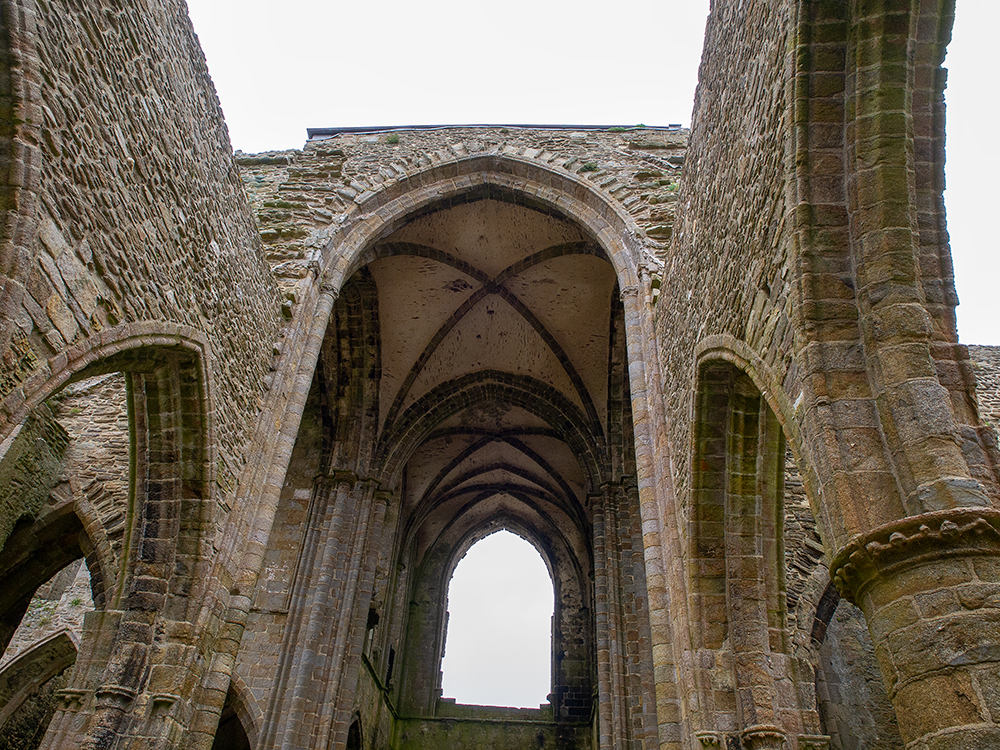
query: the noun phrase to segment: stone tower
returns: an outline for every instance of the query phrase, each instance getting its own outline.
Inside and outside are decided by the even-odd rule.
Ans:
[[[901,748],[937,750],[1000,746],[1000,456],[993,427],[1000,356],[959,345],[943,200],[945,55],[954,3],[919,1],[714,0],[691,128],[479,127],[312,129],[303,150],[234,156],[203,57],[181,0],[3,0],[0,4],[0,311],[0,643],[0,743],[19,748],[326,748],[428,750],[485,746],[578,750]],[[534,710],[458,705],[440,695],[450,573],[471,545],[501,527],[528,539],[547,563],[555,592],[549,702]],[[979,412],[977,373],[989,390]]]

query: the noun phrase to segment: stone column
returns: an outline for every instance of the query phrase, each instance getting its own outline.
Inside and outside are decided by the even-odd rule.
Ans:
[[[594,548],[596,640],[597,644],[598,712],[598,738],[600,750],[619,750],[626,747],[625,693],[619,606],[620,584],[617,573],[616,526],[617,505],[616,488],[606,485],[601,494],[592,496]]]
[[[122,619],[122,611],[91,611],[85,616],[83,632],[73,672],[74,679],[68,688],[59,691],[56,709],[40,747],[46,750],[56,750],[60,748],[79,748],[85,728],[100,704],[94,693],[107,687],[107,683],[102,684],[107,666],[112,657],[112,647]],[[99,690],[94,691],[94,686],[100,686]]]
[[[358,676],[361,664],[361,654],[369,610],[374,592],[375,569],[381,550],[386,509],[392,501],[392,493],[375,491],[376,483],[370,480],[364,483],[361,503],[364,513],[360,518],[354,538],[336,638],[332,648],[337,711],[333,718],[330,747],[342,747],[346,745]]]
[[[343,660],[348,651],[359,581],[366,568],[363,560],[375,503],[375,482],[357,478],[353,473],[341,471],[318,480],[291,611],[284,635],[280,685],[276,690],[277,699],[270,708],[262,736],[262,745],[289,748],[306,747],[338,730],[338,695],[344,672]],[[375,513],[377,523],[382,514]]]
[[[910,517],[882,526],[855,538],[836,555],[830,573],[842,596],[859,606],[865,614],[880,667],[897,714],[900,732],[907,747],[931,750],[1000,747],[1000,510],[978,507],[943,510]]]

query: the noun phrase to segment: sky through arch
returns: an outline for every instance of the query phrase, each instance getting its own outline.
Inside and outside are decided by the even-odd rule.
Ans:
[[[458,703],[536,708],[546,702],[551,683],[551,626],[554,602],[553,585],[545,564],[537,551],[530,543],[508,531],[499,531],[476,543],[457,565],[448,589],[448,628],[442,665],[443,697],[456,699]]]

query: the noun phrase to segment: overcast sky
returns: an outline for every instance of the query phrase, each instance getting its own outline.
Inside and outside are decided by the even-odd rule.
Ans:
[[[457,566],[449,588],[449,616],[446,649],[442,665],[443,696],[455,698],[462,703],[536,708],[547,701],[550,690],[551,634],[554,594],[548,571],[538,552],[526,541],[508,531],[499,531],[475,544]]]
[[[584,0],[510,0],[492,4],[455,0],[323,2],[312,0],[188,0],[226,116],[234,147],[248,152],[302,147],[308,127],[383,125],[495,123],[522,124],[689,124],[708,0],[621,0],[612,4]],[[995,134],[998,119],[993,32],[1000,27],[1000,1],[958,0],[957,20],[948,59],[948,211],[959,297],[959,323],[962,342],[1000,344],[998,233],[989,224],[996,209],[991,179],[1000,173]],[[538,596],[551,598],[551,585],[545,575]],[[523,706],[538,703],[533,696],[513,702]]]
[[[189,0],[190,10],[220,96],[235,148],[250,151],[302,147],[307,126],[497,123],[650,124],[689,123],[708,0],[624,0],[611,4],[582,0],[513,0],[492,4],[452,0],[389,0],[335,3],[304,0]],[[991,31],[1000,27],[1000,3],[987,0],[958,0],[954,40],[948,54],[948,208],[959,295],[962,342],[1000,344],[996,282],[1000,269],[997,234],[988,224],[995,209],[990,178],[1000,172],[1000,159],[994,140],[998,113]]]

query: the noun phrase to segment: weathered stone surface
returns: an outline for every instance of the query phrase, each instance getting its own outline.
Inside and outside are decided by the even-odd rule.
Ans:
[[[301,150],[235,156],[183,3],[173,1],[8,0],[0,15],[0,632],[13,641],[0,664],[0,685],[14,686],[0,736],[24,747],[444,747],[488,744],[601,750],[710,747],[987,747],[998,731],[1000,552],[997,352],[958,344],[943,206],[943,57],[952,17],[938,5],[716,0],[710,16],[692,129],[470,127],[316,130]],[[470,544],[501,527],[531,540],[550,568],[555,592],[550,703],[537,711],[452,705],[439,696],[450,571]],[[82,591],[54,595],[74,570],[92,605]]]

